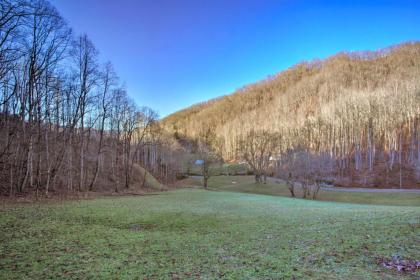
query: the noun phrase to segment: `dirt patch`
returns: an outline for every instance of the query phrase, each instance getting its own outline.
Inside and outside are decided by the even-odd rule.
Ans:
[[[393,270],[402,273],[414,273],[420,270],[420,261],[418,260],[412,260],[402,259],[402,258],[398,256],[394,256],[390,259],[378,259],[378,264],[387,269]]]

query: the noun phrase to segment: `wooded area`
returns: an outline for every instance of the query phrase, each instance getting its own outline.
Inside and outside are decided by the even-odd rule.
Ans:
[[[145,178],[141,178],[138,170],[141,166],[164,182],[173,181],[179,168],[179,163],[173,159],[174,150],[171,139],[163,137],[157,121],[158,116],[152,109],[139,106],[129,98],[125,88],[121,83],[110,62],[104,64],[100,62],[98,51],[86,34],[75,36],[70,28],[56,10],[46,1],[0,0],[0,176],[1,180],[0,193],[10,195],[31,191],[48,193],[57,189],[69,191],[91,191],[106,188],[117,191],[123,188],[128,188],[134,181],[139,185],[144,184]]]
[[[236,161],[246,159],[244,152],[244,145],[252,134],[268,131],[277,134],[275,148],[265,160],[270,160],[270,168],[266,171],[281,178],[288,178],[289,174],[298,179],[310,176],[315,180],[320,177],[326,181],[346,186],[411,187],[420,188],[420,43],[406,43],[374,52],[341,53],[327,59],[301,63],[266,80],[243,88],[233,94],[202,103],[168,116],[161,122],[166,130],[180,137],[196,138],[202,127],[212,126],[223,145],[223,159]]]

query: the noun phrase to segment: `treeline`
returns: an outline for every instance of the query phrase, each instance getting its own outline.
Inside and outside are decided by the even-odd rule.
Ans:
[[[270,154],[270,173],[282,177],[293,176],[299,178],[307,176],[320,177],[338,184],[357,186],[404,187],[420,187],[420,43],[408,43],[374,52],[341,53],[325,60],[319,60],[301,63],[264,81],[246,87],[231,95],[198,105],[167,117],[162,122],[166,129],[180,137],[184,136],[194,138],[201,128],[209,126],[216,127],[217,134],[223,143],[223,157],[227,160],[243,160],[241,145],[254,131],[268,131],[277,135],[275,149]]]
[[[83,191],[109,188],[117,191],[133,184],[144,184],[145,180],[139,176],[140,165],[163,181],[167,182],[174,180],[178,162],[173,159],[172,143],[163,137],[156,121],[158,116],[152,109],[138,106],[131,100],[110,63],[100,64],[98,56],[98,51],[87,35],[75,36],[70,28],[54,7],[44,0],[27,1],[23,0],[0,0],[0,176],[1,180],[0,193],[9,195],[35,190],[47,193],[53,190]]]

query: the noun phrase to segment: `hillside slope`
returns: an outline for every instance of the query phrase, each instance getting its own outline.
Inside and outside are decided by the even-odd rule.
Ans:
[[[322,163],[331,170],[329,177],[334,177],[334,182],[349,185],[392,187],[420,187],[420,41],[395,46],[373,52],[340,53],[327,59],[301,63],[265,80],[245,87],[232,94],[202,103],[172,114],[161,121],[162,126],[169,132],[179,137],[194,138],[205,127],[213,126],[223,145],[223,157],[227,160],[238,159],[238,143],[250,130],[267,130],[279,133],[279,147],[277,153],[283,159],[276,164],[278,173],[286,172],[285,163],[290,166],[290,162],[284,159],[292,152],[303,151],[317,157],[318,164],[322,156]]]

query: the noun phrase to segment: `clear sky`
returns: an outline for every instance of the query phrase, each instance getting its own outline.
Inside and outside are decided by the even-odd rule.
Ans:
[[[420,40],[420,0],[371,1],[367,0],[342,1],[292,0],[51,0],[76,33],[87,33],[99,50],[103,61],[110,60],[121,78],[126,84],[129,94],[140,105],[147,105],[158,111],[163,116],[198,102],[233,92],[236,89],[281,71],[303,60],[326,57],[340,51],[373,50],[409,40]]]

